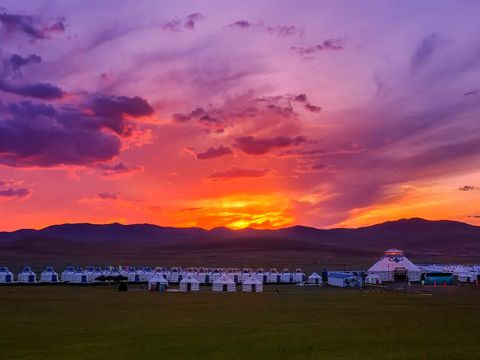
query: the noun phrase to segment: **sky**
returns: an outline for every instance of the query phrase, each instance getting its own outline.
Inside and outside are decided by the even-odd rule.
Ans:
[[[145,223],[184,227],[277,228],[298,224],[317,227],[358,227],[401,218],[451,219],[480,225],[480,28],[478,24],[479,2],[475,1],[214,1],[6,1],[0,2],[0,230],[41,227],[68,222],[112,223]]]

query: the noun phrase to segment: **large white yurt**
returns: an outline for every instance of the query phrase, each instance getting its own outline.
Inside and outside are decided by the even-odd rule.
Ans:
[[[172,267],[170,270],[170,272],[167,276],[168,283],[169,282],[173,283],[177,283],[179,282],[181,277],[180,270],[180,269],[176,267]]]
[[[403,251],[393,248],[385,251],[384,256],[371,267],[367,272],[369,274],[378,274],[382,279],[382,281],[420,281],[421,274],[421,270],[407,258],[404,256]]]
[[[71,283],[84,284],[86,284],[88,281],[87,276],[83,271],[81,268],[77,268],[72,278]]]
[[[151,290],[159,290],[161,286],[165,286],[164,287],[168,286],[168,282],[163,275],[159,272],[155,272],[153,276],[148,280],[148,289]]]
[[[234,292],[236,291],[236,287],[235,282],[226,275],[222,274],[221,276],[214,281],[213,280],[213,285],[212,289],[213,291],[224,292]]]
[[[297,283],[304,282],[306,280],[306,276],[301,269],[297,268],[294,274],[293,275],[293,282]]]
[[[270,283],[280,283],[281,279],[281,275],[277,270],[276,268],[272,268],[269,272],[267,278],[267,282]]]
[[[257,278],[258,277],[252,276],[246,280],[242,283],[242,291],[247,292],[262,292],[263,290],[263,283]]]
[[[206,269],[204,268],[200,268],[196,274],[196,277],[200,284],[205,284],[209,283],[209,275]]]
[[[284,283],[288,283],[292,282],[292,275],[289,270],[290,269],[285,268],[282,270],[281,277],[281,282]]]
[[[57,273],[54,271],[53,267],[48,266],[41,274],[40,277],[40,281],[46,283],[55,283],[59,281],[59,277]]]
[[[200,283],[199,282],[194,275],[186,275],[180,282],[179,287],[180,291],[188,292],[189,291],[199,291],[199,287]]]
[[[152,271],[151,267],[144,267],[142,272],[140,275],[140,280],[143,282],[147,282],[154,274],[153,269]]]
[[[14,279],[13,273],[9,271],[7,267],[0,267],[0,283],[13,283]]]
[[[17,281],[21,283],[32,283],[36,282],[36,274],[29,268],[31,267],[26,267],[18,274]]]
[[[322,278],[318,273],[314,272],[309,276],[307,280],[308,284],[322,284]]]
[[[125,276],[126,276],[128,281],[131,282],[140,282],[140,276],[134,267],[130,267],[128,271]]]
[[[69,265],[61,274],[61,281],[64,282],[70,282],[72,279],[75,272],[74,268],[70,266]]]
[[[380,275],[373,273],[374,274],[370,274],[365,277],[364,282],[367,284],[375,285],[379,285],[382,284],[382,279]]]

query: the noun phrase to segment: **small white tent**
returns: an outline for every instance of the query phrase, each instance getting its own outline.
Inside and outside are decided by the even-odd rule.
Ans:
[[[129,268],[125,276],[126,276],[129,282],[140,282],[140,275],[136,270],[134,267],[130,267],[132,268]]]
[[[140,281],[145,282],[147,282],[154,274],[154,273],[151,268],[152,267],[145,267],[140,275]]]
[[[165,287],[168,286],[168,282],[163,275],[159,272],[155,272],[153,276],[148,280],[148,289],[151,290],[159,290],[161,286]]]
[[[88,266],[85,272],[85,273],[87,277],[87,282],[93,282],[94,280],[95,272],[95,268],[92,266]]]
[[[281,275],[280,274],[277,270],[276,268],[271,268],[268,274],[267,281],[269,283],[280,283],[281,279]]]
[[[249,279],[253,274],[253,270],[249,268],[244,268],[241,273],[240,279],[242,283],[243,282]]]
[[[168,281],[172,283],[177,283],[179,282],[181,277],[180,268],[174,267],[173,266],[170,270],[170,272],[167,276]]]
[[[200,284],[205,284],[209,283],[209,275],[206,269],[202,268],[200,268],[196,274],[197,275],[195,275]]]
[[[318,273],[314,272],[309,276],[307,280],[309,284],[322,284],[322,278]]]
[[[262,292],[263,290],[263,283],[254,276],[251,276],[251,277],[244,281],[242,285],[242,291],[247,292]]]
[[[192,275],[188,275],[183,278],[180,282],[180,283],[179,287],[180,291],[188,292],[189,291],[199,291],[199,282],[196,278],[196,277]]]
[[[382,279],[380,275],[373,273],[366,276],[364,282],[367,284],[378,285],[382,284]]]
[[[91,280],[88,281],[94,282],[97,281],[96,279],[103,275],[103,272],[101,268],[100,267],[96,267],[91,277]]]
[[[301,269],[298,268],[293,275],[293,282],[297,283],[304,282],[306,278],[306,276]]]
[[[14,280],[13,273],[10,272],[7,267],[0,267],[0,283],[12,283]]]
[[[48,267],[41,273],[40,280],[41,282],[48,283],[54,283],[58,282],[59,278],[57,273],[54,271],[52,267]]]
[[[290,283],[292,280],[292,275],[289,270],[290,269],[285,268],[282,270],[281,277],[281,282],[284,283]]]
[[[212,291],[227,292],[232,292],[236,291],[236,289],[235,282],[226,275],[222,274],[221,276],[216,279],[213,283]]]
[[[17,277],[18,282],[23,283],[32,283],[36,282],[36,274],[29,268],[31,267],[27,267],[18,274],[18,279]]]
[[[83,271],[81,268],[77,268],[72,278],[71,283],[84,284],[85,284],[89,281],[87,281],[87,276]]]
[[[393,248],[385,251],[384,256],[371,267],[367,272],[369,274],[376,274],[380,276],[383,281],[420,281],[421,274],[421,270],[407,258],[404,256],[403,251]]]
[[[61,273],[61,281],[64,282],[68,282],[72,281],[75,271],[73,267],[69,266]]]

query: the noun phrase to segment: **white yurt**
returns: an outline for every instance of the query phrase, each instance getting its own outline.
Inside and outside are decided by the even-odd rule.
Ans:
[[[36,282],[36,274],[29,268],[31,267],[26,267],[18,274],[17,281],[21,283],[32,283]]]
[[[103,271],[103,275],[108,276],[109,276],[112,270],[112,267],[110,266],[106,266]]]
[[[280,283],[281,279],[281,275],[277,270],[276,268],[271,268],[268,274],[267,281],[269,283]]]
[[[369,274],[378,274],[382,279],[382,281],[420,281],[421,274],[421,270],[407,258],[404,256],[403,251],[393,248],[385,251],[384,256],[371,267],[367,272]]]
[[[131,282],[140,282],[140,275],[136,270],[134,267],[130,267],[128,271],[125,276],[126,276],[128,281]]]
[[[306,276],[300,268],[297,268],[294,274],[293,275],[293,282],[297,283],[304,282],[306,280]]]
[[[260,281],[262,281],[262,283],[266,283],[268,280],[268,276],[264,269],[262,268],[258,268],[254,276]]]
[[[170,270],[170,273],[169,273],[167,278],[168,282],[174,283],[178,283],[179,282],[181,277],[180,270],[180,269],[176,267],[172,267]]]
[[[242,283],[242,291],[247,292],[262,292],[263,290],[263,283],[254,276],[252,276],[246,280]]]
[[[55,283],[59,281],[59,279],[58,275],[54,270],[53,268],[49,266],[41,273],[40,277],[40,281],[46,283]]]
[[[244,268],[241,272],[240,279],[242,283],[247,280],[252,276],[254,275],[253,270],[249,268]]]
[[[307,278],[308,284],[322,284],[322,278],[318,273],[314,272]]]
[[[211,279],[210,279],[212,283],[222,276],[222,273],[220,269],[213,269],[212,273],[211,274]]]
[[[88,283],[87,276],[83,271],[81,268],[77,268],[72,278],[71,283],[84,284]]]
[[[200,284],[205,284],[209,283],[209,275],[206,269],[202,268],[200,268],[196,274],[196,277]]]
[[[92,282],[94,281],[94,277],[95,269],[93,266],[88,266],[86,270],[85,269],[85,273],[87,276],[87,280],[88,282]]]
[[[72,279],[75,272],[74,268],[70,266],[69,265],[61,274],[61,281],[64,282],[70,282]]]
[[[14,279],[13,273],[10,272],[7,267],[0,267],[0,283],[13,283]]]
[[[227,271],[227,276],[236,283],[240,282],[239,281],[239,277],[235,270],[236,269],[230,268]]]
[[[144,267],[144,268],[141,274],[140,275],[140,280],[143,282],[147,282],[154,274],[153,269],[152,271],[151,267]]]
[[[159,272],[155,272],[153,276],[148,280],[148,289],[151,290],[159,290],[161,286],[166,287],[168,286],[168,282],[163,275]]]
[[[107,276],[117,277],[118,276],[122,276],[122,275],[119,269],[115,267],[112,267],[110,271]]]
[[[459,273],[457,276],[458,282],[463,283],[474,283],[477,281],[478,275],[475,273],[469,273],[465,272],[463,273]]]
[[[282,270],[281,277],[281,282],[284,283],[288,283],[292,282],[292,275],[289,270],[290,269],[285,268]]]
[[[226,275],[222,274],[221,276],[214,281],[213,280],[213,285],[212,289],[213,291],[224,292],[234,292],[236,291],[236,287],[235,282]]]
[[[380,275],[374,273],[366,276],[364,282],[367,284],[375,285],[379,285],[382,284],[382,279]]]
[[[200,283],[199,282],[194,275],[186,275],[180,282],[179,287],[180,291],[188,292],[189,291],[199,291],[199,287]]]

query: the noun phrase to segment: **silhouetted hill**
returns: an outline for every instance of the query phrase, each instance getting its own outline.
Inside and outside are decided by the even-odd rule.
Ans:
[[[257,230],[253,229],[233,230],[221,227],[212,229],[163,227],[149,224],[122,225],[118,223],[99,225],[85,223],[56,225],[39,230],[27,229],[0,233],[0,264],[40,263],[47,262],[63,264],[70,263],[131,263],[197,265],[211,266],[217,264],[245,265],[268,264],[279,266],[298,263],[353,264],[367,264],[382,255],[385,249],[395,247],[405,250],[408,255],[418,261],[457,262],[480,262],[480,227],[453,221],[432,221],[414,218],[397,220],[360,228],[317,229],[312,227],[296,226],[274,230]]]

